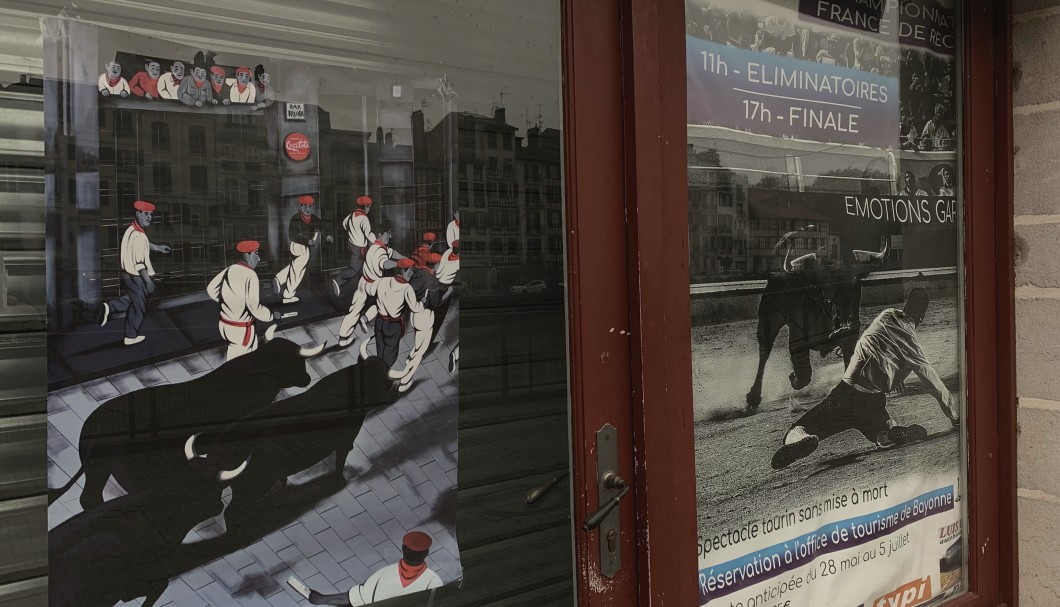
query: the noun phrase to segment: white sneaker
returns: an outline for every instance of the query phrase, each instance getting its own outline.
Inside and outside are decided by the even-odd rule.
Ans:
[[[145,340],[145,335],[139,335],[134,338],[127,338],[129,337],[124,338],[124,345],[129,346],[137,344]]]
[[[282,299],[282,303],[285,304],[295,303],[301,300],[296,296],[288,298],[286,297]]]
[[[109,319],[110,313],[110,308],[108,303],[104,302],[101,308],[101,312],[99,324],[101,327],[106,325]]]

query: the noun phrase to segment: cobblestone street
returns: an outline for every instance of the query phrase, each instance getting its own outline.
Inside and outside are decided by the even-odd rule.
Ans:
[[[457,477],[457,376],[447,371],[449,353],[456,340],[457,306],[453,306],[441,331],[442,343],[424,358],[413,387],[393,404],[369,413],[345,463],[346,487],[314,496],[300,515],[275,526],[263,538],[173,578],[158,605],[190,606],[231,605],[284,607],[310,604],[285,583],[292,574],[314,589],[327,593],[343,591],[364,581],[374,570],[400,559],[402,535],[415,528],[427,532],[434,538],[428,562],[446,584],[461,578],[456,539],[453,535]],[[79,467],[78,438],[84,419],[106,400],[146,387],[187,381],[217,368],[223,361],[223,349],[218,347],[61,389],[48,394],[48,485],[61,487]],[[276,332],[281,336],[303,345],[338,342],[339,317]],[[351,348],[331,351],[308,360],[307,368],[314,381],[355,363],[356,349],[365,335],[360,332]],[[83,478],[49,509],[49,529],[80,512],[79,499]],[[225,536],[226,522],[223,515],[201,522],[183,541],[188,546]],[[311,482],[334,468],[333,456],[310,469],[289,477],[287,493],[317,485]],[[112,478],[107,488],[107,499],[123,494]],[[411,330],[403,341],[400,361],[410,349],[413,337]],[[309,389],[288,388],[277,399],[288,398]],[[223,496],[227,504],[232,491],[228,488]]]

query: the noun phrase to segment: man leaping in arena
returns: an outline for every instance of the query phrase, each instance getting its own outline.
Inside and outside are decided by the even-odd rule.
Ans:
[[[917,338],[916,329],[923,320],[929,303],[928,292],[920,287],[910,290],[902,310],[890,308],[880,313],[859,339],[843,378],[821,402],[808,411],[791,426],[784,438],[784,444],[772,455],[772,469],[781,469],[811,454],[822,440],[849,429],[857,429],[869,441],[882,446],[907,443],[925,439],[928,432],[920,425],[901,426],[895,422],[886,409],[887,393],[904,390],[904,380],[911,371],[919,377],[955,428],[959,422],[958,405],[938,374],[929,363]]]

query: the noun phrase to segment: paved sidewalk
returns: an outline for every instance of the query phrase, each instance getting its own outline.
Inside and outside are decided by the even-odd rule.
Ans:
[[[369,414],[345,464],[346,487],[315,501],[300,515],[250,545],[173,578],[159,605],[285,607],[310,604],[285,583],[292,574],[321,592],[344,591],[366,579],[374,570],[399,560],[402,535],[417,528],[435,538],[428,561],[446,584],[462,577],[454,534],[457,473],[457,377],[447,371],[449,351],[456,340],[457,305],[452,308],[441,334],[443,342],[421,364],[414,387],[393,404]],[[83,421],[99,404],[121,394],[158,384],[183,382],[214,369],[223,362],[223,348],[214,348],[58,390],[48,396],[48,426],[49,486],[61,487],[80,466],[76,446]],[[279,331],[282,336],[303,345],[336,343],[340,317]],[[310,359],[308,368],[314,380],[354,364],[360,333],[352,347]],[[83,479],[49,509],[49,529],[80,511],[79,497]],[[224,515],[202,522],[184,540],[185,545],[224,536]],[[296,488],[332,469],[331,459],[289,478],[291,488]],[[412,345],[412,331],[404,337],[400,362]],[[123,493],[112,479],[107,489],[108,499]],[[306,389],[289,388],[277,398],[287,398]]]

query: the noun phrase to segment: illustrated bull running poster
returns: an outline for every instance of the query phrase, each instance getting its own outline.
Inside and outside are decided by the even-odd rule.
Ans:
[[[364,605],[405,595],[410,604],[427,604],[436,588],[462,578],[455,530],[457,454],[458,306],[453,286],[459,266],[459,213],[445,197],[415,197],[411,145],[399,145],[372,120],[379,113],[369,74],[182,45],[55,18],[44,22],[47,65],[49,401],[49,596],[52,607],[115,605]]]
[[[953,5],[932,0],[849,1],[845,0],[687,0],[688,155],[690,267],[697,482],[700,604],[721,607],[911,606],[935,604],[964,590],[962,393],[961,227],[955,70],[957,19]]]

